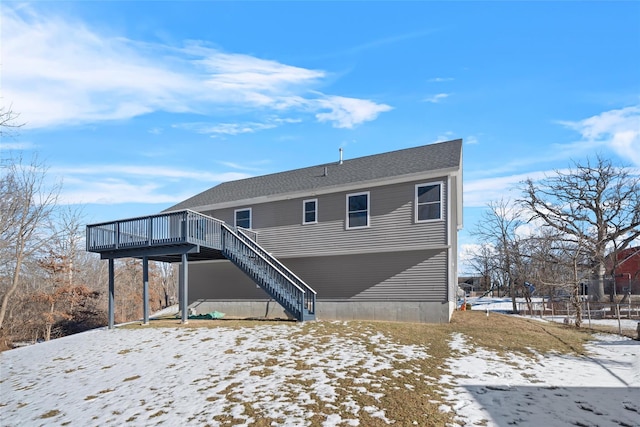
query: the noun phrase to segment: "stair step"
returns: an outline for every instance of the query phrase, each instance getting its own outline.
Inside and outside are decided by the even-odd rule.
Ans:
[[[226,241],[232,243],[221,249],[223,255],[233,262],[237,267],[250,277],[259,286],[296,318],[301,321],[315,319],[315,315],[306,309],[301,311],[300,306],[304,293],[291,286],[289,277],[279,271],[267,266],[260,257],[264,256],[278,268],[286,272],[286,268],[256,243],[248,243],[229,229],[223,228]],[[253,252],[252,246],[258,251]],[[255,256],[257,252],[261,256]],[[307,286],[302,282],[303,287]]]

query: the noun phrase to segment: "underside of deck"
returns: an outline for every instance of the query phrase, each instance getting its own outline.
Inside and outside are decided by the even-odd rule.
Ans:
[[[221,250],[189,244],[168,244],[151,247],[135,248],[127,248],[100,252],[101,259],[136,258],[141,259],[146,258],[149,260],[170,263],[179,263],[182,259],[182,254],[188,254],[188,261],[201,261],[222,259],[226,259]]]

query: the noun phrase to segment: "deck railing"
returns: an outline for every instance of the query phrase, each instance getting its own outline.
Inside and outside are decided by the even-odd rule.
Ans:
[[[121,249],[126,249],[186,243],[203,245],[216,249],[221,249],[221,226],[224,222],[190,210],[115,221],[106,223],[87,225],[87,251],[96,252]]]

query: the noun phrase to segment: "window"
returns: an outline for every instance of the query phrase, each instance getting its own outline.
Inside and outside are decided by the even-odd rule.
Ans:
[[[346,227],[347,229],[367,227],[369,226],[369,192],[349,194],[347,196],[347,210]]]
[[[243,209],[235,210],[235,226],[238,227],[250,229],[252,221],[251,214],[251,208],[246,208],[248,209]]]
[[[415,214],[416,222],[422,222],[438,220],[442,219],[442,183],[428,183],[416,185]]]
[[[303,224],[310,224],[317,223],[317,210],[318,206],[317,199],[312,199],[308,200],[303,200]]]

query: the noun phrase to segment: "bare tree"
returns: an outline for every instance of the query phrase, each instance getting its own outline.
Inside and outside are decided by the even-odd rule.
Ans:
[[[484,296],[490,293],[493,296],[501,297],[500,292],[499,280],[493,277],[497,269],[496,260],[496,253],[493,248],[492,244],[484,243],[478,248],[469,252],[468,256],[470,265],[473,270],[480,274],[481,277],[480,286]]]
[[[574,236],[563,234],[548,226],[543,226],[541,232],[531,239],[533,243],[531,254],[533,276],[538,284],[548,289],[550,295],[559,295],[558,290],[563,291],[559,294],[563,297],[567,296],[575,312],[575,325],[580,328],[582,320],[582,284],[588,280],[592,267],[590,261],[590,252],[582,240],[578,239]]]
[[[0,244],[0,267],[5,284],[0,282],[0,330],[2,327],[12,298],[21,283],[21,275],[25,259],[40,249],[43,242],[47,240],[49,236],[42,228],[47,224],[47,220],[56,204],[59,188],[58,184],[50,188],[45,185],[46,169],[35,157],[29,165],[24,165],[20,159],[11,161],[2,167],[2,175],[0,179]]]
[[[547,295],[554,296],[570,291],[563,285],[559,285],[557,278],[564,275],[563,255],[559,254],[559,237],[557,231],[553,230],[548,227],[542,227],[535,235],[530,238],[531,242],[529,254],[533,275],[533,279],[542,294]]]
[[[83,216],[81,207],[67,205],[67,206],[56,209],[50,220],[49,228],[55,236],[50,245],[52,250],[64,258],[68,264],[65,268],[67,275],[67,283],[74,284],[74,275],[77,271],[76,264],[79,252],[81,251],[81,244],[84,238],[83,231]]]
[[[43,307],[39,313],[44,323],[44,339],[47,341],[51,339],[54,326],[61,321],[73,321],[76,308],[90,298],[97,298],[97,292],[91,291],[85,284],[77,284],[73,282],[73,275],[69,272],[73,268],[68,256],[61,253],[52,252],[47,258],[40,260],[40,265],[47,274],[48,287],[32,295],[32,300],[37,303],[41,303]]]
[[[54,327],[61,323],[77,321],[76,317],[79,307],[87,305],[87,299],[98,299],[99,293],[78,280],[78,268],[81,264],[77,262],[81,242],[83,238],[82,229],[82,213],[80,207],[64,206],[55,210],[51,216],[48,229],[51,237],[47,240],[48,252],[46,256],[38,260],[39,265],[45,274],[45,286],[32,295],[32,302],[41,304],[40,316],[44,322],[44,338],[48,341],[52,336],[52,331]]]
[[[523,183],[523,198],[519,201],[529,212],[530,219],[540,219],[548,226],[567,236],[572,236],[573,242],[578,242],[589,252],[592,262],[592,272],[597,278],[597,286],[590,286],[590,292],[596,300],[602,300],[604,296],[604,277],[606,270],[606,252],[616,242],[617,249],[623,249],[640,236],[640,177],[631,175],[627,169],[614,167],[610,161],[598,156],[594,162],[587,160],[585,165],[576,163],[566,172],[560,171],[538,182],[528,179]]]
[[[170,306],[176,301],[177,287],[177,272],[172,263],[162,263],[157,263],[158,279],[162,292],[162,298],[160,302],[161,308],[165,308]]]
[[[518,313],[516,298],[516,286],[525,282],[522,278],[522,269],[519,250],[520,240],[517,233],[519,227],[523,225],[518,208],[508,200],[501,200],[488,203],[489,210],[484,212],[483,218],[478,224],[477,228],[472,233],[486,244],[492,247],[495,255],[493,266],[497,281],[503,286],[509,290],[512,301],[512,313]]]
[[[535,285],[531,282],[535,276],[535,265],[531,256],[535,249],[536,245],[536,241],[535,236],[531,235],[517,237],[513,244],[513,259],[515,274],[515,284],[520,290],[524,298],[530,313],[533,313],[532,299],[535,289]]]
[[[13,135],[18,128],[22,127],[25,124],[17,122],[19,114],[14,112],[11,106],[7,107],[3,106],[0,106],[0,136],[5,137]]]

